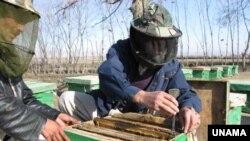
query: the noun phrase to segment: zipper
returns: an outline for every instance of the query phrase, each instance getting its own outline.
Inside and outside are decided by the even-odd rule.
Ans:
[[[11,79],[8,79],[10,85],[15,97],[17,97],[17,94],[14,87],[11,82]]]

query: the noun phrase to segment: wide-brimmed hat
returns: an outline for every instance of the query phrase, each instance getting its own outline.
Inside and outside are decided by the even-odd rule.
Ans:
[[[11,4],[22,8],[30,11],[38,15],[40,14],[34,9],[34,8],[32,4],[32,0],[3,0],[3,1]]]
[[[142,16],[136,19],[135,19],[131,22],[131,26],[138,31],[139,31],[146,34],[146,35],[156,37],[163,38],[167,38],[180,37],[182,34],[182,32],[177,28],[173,25],[171,16],[169,12],[162,6],[155,3],[151,3],[146,7]]]

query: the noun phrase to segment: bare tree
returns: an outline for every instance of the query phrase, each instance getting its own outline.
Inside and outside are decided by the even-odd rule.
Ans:
[[[249,49],[250,36],[250,32],[248,26],[250,24],[247,24],[247,17],[246,17],[244,9],[248,6],[250,6],[250,2],[248,2],[250,1],[246,2],[243,0],[242,0],[240,6],[242,10],[242,14],[244,22],[245,27],[248,33],[247,41],[246,43],[246,47],[243,53],[242,53],[243,71],[246,71],[247,70],[246,63],[246,59],[247,53]],[[249,19],[248,20],[249,22]]]
[[[188,12],[187,14],[188,10],[188,0],[184,0],[184,17],[185,21],[184,19],[185,23],[184,21],[185,25],[185,29],[187,37],[187,45],[186,43],[187,47],[187,58],[188,58],[190,49],[190,40],[188,28],[188,22],[187,17],[188,19]],[[188,67],[189,65],[188,59],[186,59],[187,65]]]
[[[206,15],[208,22],[209,29],[210,33],[211,43],[211,64],[213,67],[213,62],[214,48],[213,34],[213,30],[211,24],[209,13],[209,11],[211,0],[210,1],[206,0],[205,4],[206,10]]]
[[[175,5],[175,13],[176,11],[175,18],[177,23],[177,27],[181,30],[180,23],[180,18],[179,9],[179,5],[177,1],[172,3],[176,4]],[[180,55],[182,62],[184,60],[183,49],[183,43],[182,38],[179,39],[180,45],[180,53],[181,51]]]
[[[40,68],[39,72],[41,72],[46,73],[48,70],[48,61],[47,48],[46,41],[44,39],[44,35],[42,34],[41,33],[38,39],[38,41],[40,53],[41,56],[39,57],[42,58],[38,60],[41,60],[37,63],[39,63],[39,70]]]
[[[147,5],[148,1],[146,0],[133,0],[132,3],[132,5],[130,9],[133,15],[133,19],[135,19],[142,16],[144,11],[144,9]]]
[[[200,43],[201,47],[203,51],[204,61],[205,64],[203,65],[207,65],[208,59],[208,53],[207,40],[207,36],[206,29],[204,21],[205,21],[205,18],[202,6],[203,1],[202,0],[199,4],[199,1],[196,0],[196,5],[197,3],[199,17],[200,29],[202,36],[201,34],[202,41]]]
[[[248,35],[246,36],[249,36],[249,27],[248,29],[249,21],[249,17],[245,14],[246,10],[250,8],[250,2],[247,0],[242,0],[232,1],[227,0],[227,4],[224,8],[222,13],[224,14],[221,18],[219,23],[223,26],[227,25],[228,27],[228,32],[230,36],[231,42],[232,60],[233,64],[235,62],[234,59],[235,58],[234,55],[234,26],[237,25],[237,31],[239,32],[240,23],[239,22],[241,18],[244,24]],[[243,53],[242,54],[243,70],[247,69],[246,68],[245,60],[246,58],[249,46],[249,37],[247,37],[247,39],[246,48],[245,48]],[[238,41],[239,39],[239,34],[241,33],[238,33]],[[239,46],[239,43],[236,44]]]

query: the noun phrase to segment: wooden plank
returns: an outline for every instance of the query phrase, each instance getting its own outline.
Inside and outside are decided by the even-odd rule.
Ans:
[[[163,125],[167,124],[166,122],[166,118],[162,117],[157,117],[150,114],[146,114],[132,113],[126,113],[122,114],[115,114],[111,116],[115,118],[125,119],[129,120],[134,121],[150,124],[155,125]]]
[[[167,141],[165,140],[148,137],[138,135],[130,133],[123,131],[116,130],[102,127],[98,126],[95,125],[93,121],[87,121],[89,122],[84,122],[80,124],[76,125],[78,126],[73,126],[72,129],[80,129],[78,130],[77,130],[79,134],[82,134],[82,131],[88,131],[83,134],[85,135],[91,133],[90,135],[93,137],[97,138],[101,136],[105,136],[101,138],[102,141],[105,140],[109,140],[109,138],[110,138],[115,141],[121,140],[134,141]],[[95,135],[96,134],[98,135]]]
[[[166,128],[163,128],[159,126],[155,126],[148,124],[147,124],[140,122],[130,121],[121,119],[111,118],[96,118],[95,120],[94,118],[94,123],[98,126],[117,130],[124,131],[132,133],[143,136],[154,138],[162,139],[167,140],[171,139],[171,130]]]
[[[205,141],[209,138],[207,136],[208,130],[208,125],[213,124],[226,124],[227,117],[227,113],[229,109],[229,82],[225,81],[219,81],[213,80],[215,81],[201,80],[188,80],[188,82],[193,88],[197,93],[201,100],[202,104],[202,111],[200,114],[201,120],[201,124],[197,131],[198,140]]]

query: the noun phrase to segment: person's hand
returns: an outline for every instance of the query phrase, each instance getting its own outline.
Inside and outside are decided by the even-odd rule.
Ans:
[[[64,113],[62,113],[60,114],[59,115],[56,120],[57,123],[63,128],[68,127],[66,126],[71,125],[76,124],[81,122],[76,119]]]
[[[180,121],[182,125],[184,133],[192,132],[196,132],[194,131],[200,126],[201,120],[200,122],[200,117],[199,113],[197,113],[193,108],[187,107],[185,107],[181,109],[179,115]]]
[[[69,139],[66,135],[63,130],[60,126],[60,125],[53,121],[49,119],[47,119],[47,121],[41,133],[47,141],[70,141]]]
[[[132,99],[133,101],[134,102],[140,104],[146,107],[147,108],[158,111],[162,112],[168,115],[176,115],[179,111],[178,107],[178,103],[176,99],[171,95],[163,91],[161,91],[147,92],[142,90],[135,94]]]

